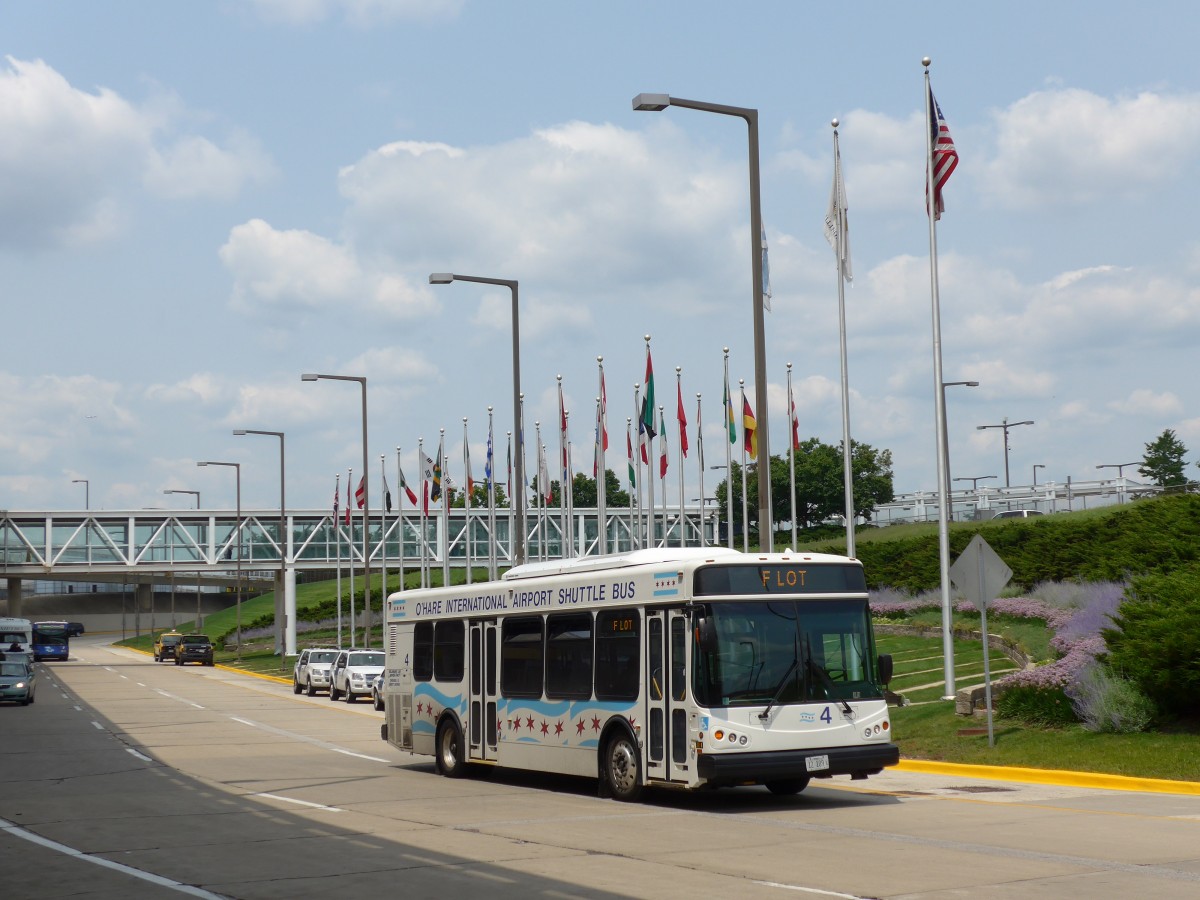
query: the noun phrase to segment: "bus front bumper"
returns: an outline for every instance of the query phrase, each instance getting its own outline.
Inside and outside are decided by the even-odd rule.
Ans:
[[[844,775],[862,778],[879,773],[884,767],[896,765],[899,761],[899,748],[891,743],[885,744],[804,750],[737,753],[703,753],[697,759],[697,772],[704,780],[716,786]],[[823,757],[827,758],[828,767],[819,767]]]

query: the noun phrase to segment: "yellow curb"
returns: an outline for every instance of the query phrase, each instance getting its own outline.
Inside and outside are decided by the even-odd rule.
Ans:
[[[968,777],[990,780],[1011,781],[1124,791],[1200,795],[1200,782],[1179,781],[1108,774],[1016,767],[974,765],[906,759],[893,768],[900,771]]]
[[[215,664],[215,668],[221,669],[227,671],[272,681],[284,684],[292,684],[292,679],[269,675],[255,672],[223,664]],[[134,647],[121,647],[123,649],[149,656],[153,656],[153,652]]]

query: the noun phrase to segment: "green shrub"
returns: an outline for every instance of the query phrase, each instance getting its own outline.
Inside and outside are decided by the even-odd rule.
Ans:
[[[1073,684],[1066,689],[1067,696],[1071,698],[1075,711],[1087,730],[1099,733],[1137,733],[1145,730],[1155,718],[1155,705],[1132,682],[1113,674],[1099,662],[1093,662],[1078,673]]]
[[[1168,574],[1147,575],[1132,580],[1127,596],[1113,620],[1116,627],[1102,631],[1108,650],[1106,661],[1110,668],[1127,678],[1167,715],[1192,716],[1200,714],[1200,568],[1192,564]]]
[[[1029,725],[1040,726],[1059,726],[1073,724],[1078,721],[1071,702],[1062,689],[1053,687],[1015,686],[1004,690],[995,698],[995,708],[998,715],[1017,720]]]

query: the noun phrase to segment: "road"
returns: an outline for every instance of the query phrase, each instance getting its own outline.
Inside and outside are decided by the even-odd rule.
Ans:
[[[1200,897],[1200,797],[1010,783],[891,771],[865,782],[819,781],[798,797],[778,798],[757,787],[691,795],[661,793],[636,806],[597,798],[594,782],[502,772],[456,781],[436,776],[431,760],[400,753],[378,739],[382,717],[365,702],[352,706],[293,695],[289,686],[218,669],[164,665],[91,637],[72,644],[72,662],[44,666],[35,705],[0,707],[0,894],[5,898],[309,897],[666,898],[826,896],[876,898],[1190,898]]]

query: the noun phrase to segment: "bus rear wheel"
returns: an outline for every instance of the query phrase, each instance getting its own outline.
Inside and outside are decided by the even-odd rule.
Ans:
[[[642,789],[638,748],[629,735],[624,733],[618,733],[607,742],[603,759],[604,775],[614,798],[624,802],[633,802],[640,798]]]
[[[445,718],[438,728],[436,742],[436,761],[438,770],[442,775],[452,778],[458,778],[464,776],[466,769],[466,765],[463,755],[463,744],[461,731],[453,720]]]
[[[803,791],[809,783],[809,778],[801,778],[777,780],[765,782],[767,789],[773,794],[779,796],[788,796],[797,794]]]

